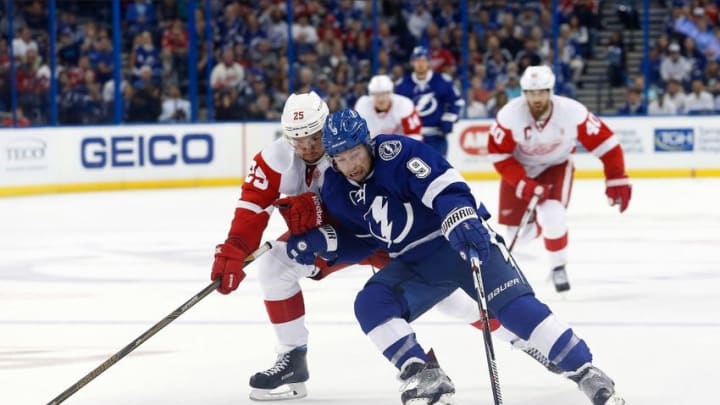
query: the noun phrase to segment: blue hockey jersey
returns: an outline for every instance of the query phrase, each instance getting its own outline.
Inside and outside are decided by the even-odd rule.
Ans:
[[[426,136],[446,135],[452,131],[453,125],[457,120],[465,103],[449,76],[429,71],[426,80],[421,81],[412,73],[407,75],[396,84],[395,92],[412,99],[421,118],[422,124],[422,134]]]
[[[378,248],[386,250],[392,258],[398,257],[407,261],[419,260],[430,254],[442,243],[447,243],[440,230],[442,221],[448,213],[459,207],[477,207],[467,184],[456,169],[427,145],[402,136],[392,135],[379,135],[374,140],[374,168],[362,184],[345,178],[342,173],[331,169],[326,170],[321,196],[328,212],[341,226],[338,230],[338,259],[343,262],[356,262]]]

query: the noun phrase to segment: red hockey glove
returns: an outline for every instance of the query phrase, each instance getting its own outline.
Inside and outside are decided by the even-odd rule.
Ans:
[[[211,280],[215,280],[221,277],[221,283],[217,290],[223,294],[228,294],[236,289],[246,275],[243,270],[244,261],[248,254],[241,248],[228,243],[224,243],[216,246],[215,253],[215,258],[212,269]]]
[[[542,186],[538,182],[528,177],[526,177],[518,182],[516,189],[516,197],[525,201],[529,203],[535,193],[541,196],[538,201],[538,204],[543,202],[548,199],[550,190],[549,187]]]
[[[621,213],[627,209],[631,198],[631,185],[627,176],[620,178],[606,180],[606,193],[610,206],[618,205]]]
[[[299,195],[283,198],[276,201],[274,205],[278,206],[291,234],[296,235],[301,234],[318,227],[324,224],[327,219],[321,202],[317,194],[311,192],[307,192]]]

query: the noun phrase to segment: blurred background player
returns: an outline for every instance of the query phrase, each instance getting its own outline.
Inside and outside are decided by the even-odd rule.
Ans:
[[[422,46],[416,46],[413,51],[411,57],[413,72],[404,76],[397,85],[395,89],[396,93],[412,99],[422,120],[422,134],[425,142],[439,152],[443,157],[447,157],[448,145],[446,137],[452,132],[453,126],[458,119],[460,113],[465,104],[458,91],[453,84],[452,78],[444,74],[432,71],[430,67],[428,50]]]
[[[631,196],[631,187],[625,168],[623,151],[617,138],[608,126],[575,100],[553,94],[555,77],[549,66],[529,66],[523,74],[520,83],[524,96],[513,99],[499,111],[490,132],[488,143],[489,155],[501,177],[499,200],[499,223],[508,227],[507,234],[510,238],[517,232],[523,213],[534,194],[540,195],[535,212],[535,221],[528,230],[534,237],[542,235],[545,247],[549,254],[553,281],[557,292],[568,291],[570,287],[566,271],[568,242],[567,210],[574,176],[572,157],[578,142],[602,161],[606,183],[606,192],[610,205],[618,205],[621,213],[627,209]]]
[[[367,122],[372,137],[381,134],[404,134],[422,142],[421,128],[422,130],[422,123],[412,100],[404,96],[393,93],[394,85],[390,77],[386,75],[377,75],[372,77],[368,85],[368,95],[360,96],[354,108]]]
[[[478,205],[467,184],[456,169],[427,145],[396,135],[379,135],[372,140],[364,119],[353,110],[345,109],[328,116],[323,133],[323,144],[332,161],[333,170],[326,171],[321,196],[329,216],[341,223],[343,227],[335,228],[329,224],[292,237],[287,241],[287,254],[303,265],[313,263],[317,254],[337,256],[339,261],[350,260],[381,248],[388,250],[390,262],[370,278],[354,300],[355,314],[361,328],[379,350],[399,371],[399,376],[403,381],[401,399],[404,404],[452,404],[455,391],[453,383],[435,361],[420,345],[410,323],[457,289],[476,297],[469,257],[476,256],[483,265],[480,271],[487,296],[487,309],[508,329],[539,349],[573,380],[595,405],[622,405],[625,401],[616,394],[613,381],[592,364],[592,355],[586,343],[537,298],[499,236],[484,222],[491,216],[482,204]]]

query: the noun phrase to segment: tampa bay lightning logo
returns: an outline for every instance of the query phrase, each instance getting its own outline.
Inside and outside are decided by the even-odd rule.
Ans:
[[[437,110],[438,106],[438,102],[433,92],[430,92],[416,97],[415,101],[416,109],[421,117],[424,117],[433,114]]]
[[[386,141],[381,143],[378,148],[378,152],[381,159],[387,161],[391,160],[399,154],[402,149],[402,145],[400,141],[396,140],[392,140],[390,141]]]
[[[377,239],[387,244],[388,249],[394,244],[402,243],[409,233],[413,225],[414,221],[413,209],[410,203],[396,204],[391,205],[389,199],[385,196],[376,196],[369,208],[364,215],[364,219],[368,226],[370,233]]]

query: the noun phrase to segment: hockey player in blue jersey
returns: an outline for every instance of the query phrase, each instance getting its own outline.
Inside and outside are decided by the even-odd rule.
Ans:
[[[447,157],[448,146],[447,135],[451,133],[454,125],[465,104],[458,91],[453,84],[452,78],[446,75],[431,70],[428,50],[422,46],[416,46],[413,51],[411,58],[413,73],[408,74],[396,85],[395,92],[411,99],[415,104],[422,121],[422,133],[424,142],[431,146],[443,156]]]
[[[342,227],[323,226],[289,238],[287,245],[287,254],[301,264],[313,264],[316,255],[341,261],[355,262],[377,248],[389,251],[391,261],[385,268],[372,276],[357,295],[355,302],[355,315],[362,329],[393,365],[399,369],[399,377],[404,381],[401,398],[404,404],[451,404],[455,390],[454,385],[436,362],[429,358],[418,342],[410,323],[458,288],[472,297],[476,297],[470,265],[466,259],[476,253],[482,262],[482,278],[487,296],[488,309],[505,327],[538,349],[579,386],[595,405],[619,405],[625,402],[615,392],[613,381],[592,364],[592,356],[587,344],[535,297],[532,289],[510,255],[502,239],[484,222],[491,216],[481,203],[478,207],[467,183],[448,162],[426,145],[402,136],[381,135],[371,140],[365,120],[352,110],[344,109],[330,116],[325,125],[322,139],[326,152],[332,159],[334,170],[327,170],[321,196],[328,212]]]

